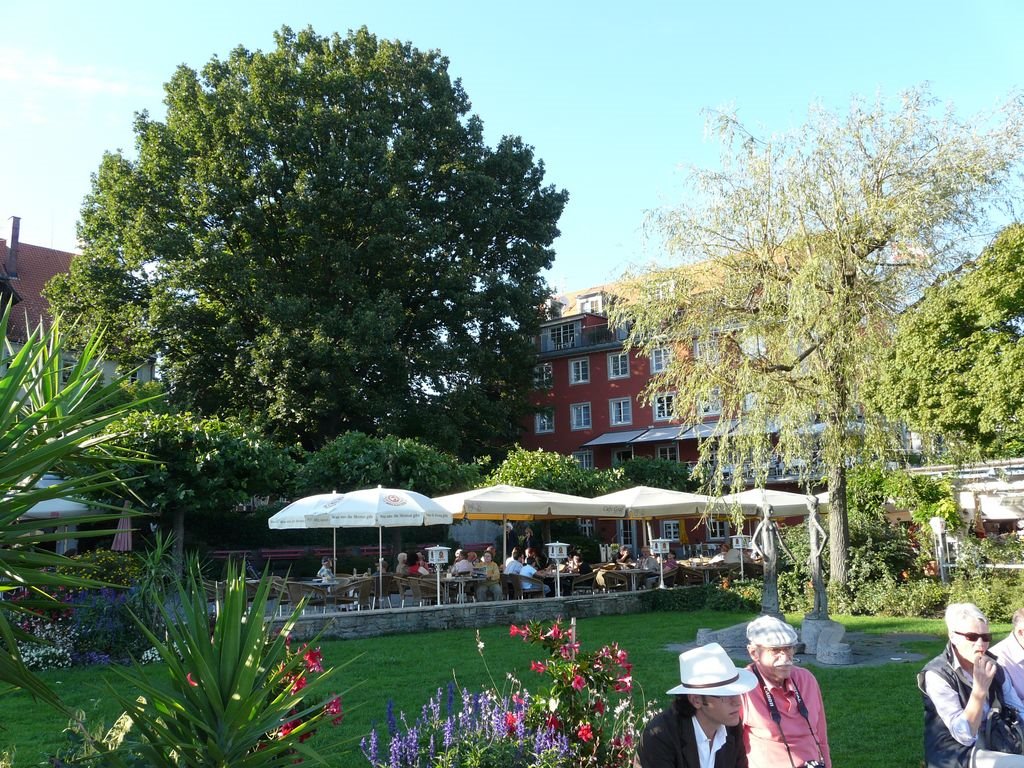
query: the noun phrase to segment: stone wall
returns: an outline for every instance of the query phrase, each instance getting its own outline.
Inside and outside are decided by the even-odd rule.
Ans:
[[[454,605],[412,607],[321,613],[311,609],[299,621],[292,634],[298,639],[310,638],[321,632],[323,637],[336,639],[359,638],[434,630],[520,624],[535,620],[548,621],[560,616],[564,618],[582,618],[594,616],[637,613],[643,610],[640,592],[618,593],[460,604]]]

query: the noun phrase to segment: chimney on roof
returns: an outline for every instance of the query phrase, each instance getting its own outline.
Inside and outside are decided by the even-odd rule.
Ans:
[[[8,241],[8,255],[5,267],[8,277],[12,279],[17,279],[17,259],[19,247],[20,217],[16,216],[11,217],[10,237]]]

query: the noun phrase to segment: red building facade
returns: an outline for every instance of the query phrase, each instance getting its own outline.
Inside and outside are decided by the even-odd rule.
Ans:
[[[672,418],[674,392],[645,393],[651,378],[669,363],[670,348],[658,349],[648,358],[625,346],[626,330],[611,327],[605,312],[608,295],[603,286],[578,293],[561,303],[562,313],[543,323],[538,341],[532,403],[538,411],[523,427],[521,442],[524,448],[570,455],[586,468],[610,468],[633,458],[644,457],[680,461],[695,466],[699,458],[699,441],[711,435],[718,421],[714,403],[707,406],[702,424],[681,424]],[[744,531],[731,530],[728,519],[699,522],[692,519],[653,521],[652,536],[674,539],[683,553],[709,550],[731,535],[750,534],[753,525],[746,525]],[[634,545],[648,538],[638,522],[599,521],[596,528],[602,540]],[[796,491],[797,470],[775,465],[769,472],[769,484],[779,489]]]

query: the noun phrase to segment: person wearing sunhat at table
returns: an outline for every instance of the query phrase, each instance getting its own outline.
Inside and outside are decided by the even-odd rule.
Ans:
[[[740,697],[757,685],[757,678],[749,670],[737,668],[723,648],[716,642],[679,654],[680,684],[666,692],[677,696],[673,704],[652,719],[642,733],[634,765],[638,768],[746,768],[747,762],[744,750],[740,720]]]

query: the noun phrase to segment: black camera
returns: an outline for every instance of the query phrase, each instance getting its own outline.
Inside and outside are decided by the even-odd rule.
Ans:
[[[826,768],[826,763],[822,760],[813,760],[805,762],[802,768]]]

